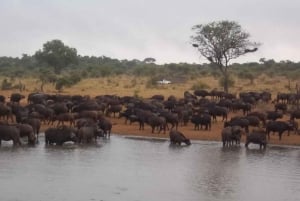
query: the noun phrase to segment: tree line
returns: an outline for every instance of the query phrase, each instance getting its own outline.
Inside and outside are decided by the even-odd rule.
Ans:
[[[62,87],[67,87],[77,83],[82,79],[93,78],[101,78],[120,75],[139,76],[147,76],[153,80],[158,79],[166,78],[170,79],[183,76],[187,79],[191,79],[204,76],[212,76],[217,79],[221,79],[222,75],[218,68],[213,66],[213,64],[203,63],[205,64],[176,63],[162,64],[149,63],[135,59],[133,60],[120,60],[104,56],[94,57],[96,56],[82,56],[78,55],[76,59],[77,63],[67,65],[58,73],[50,66],[46,64],[42,64],[38,62],[34,55],[31,56],[24,54],[21,58],[15,57],[0,57],[0,72],[2,76],[2,85],[4,82],[4,89],[10,89],[8,80],[17,78],[21,80],[24,78],[29,78],[33,77],[38,78],[41,84],[54,83],[58,89]],[[275,60],[262,58],[259,62],[243,63],[242,64],[234,63],[230,65],[230,70],[231,74],[244,79],[248,79],[251,83],[258,75],[265,74],[269,76],[283,76],[292,81],[297,80],[300,75],[300,62],[293,62],[288,60],[276,62]]]
[[[257,62],[239,64],[231,61],[243,55],[257,51],[260,44],[249,40],[250,34],[244,31],[239,24],[233,21],[220,21],[206,24],[195,25],[191,29],[195,32],[191,37],[192,46],[197,49],[202,56],[207,59],[208,63],[199,64],[183,63],[155,64],[155,58],[149,57],[141,61],[137,59],[129,60],[121,60],[104,56],[86,56],[78,55],[76,48],[70,47],[64,44],[61,40],[57,39],[46,42],[41,49],[37,50],[34,55],[23,54],[22,57],[0,57],[0,72],[3,78],[2,85],[2,89],[8,89],[15,86],[10,86],[9,78],[12,79],[18,78],[20,80],[25,77],[37,77],[41,84],[39,89],[43,92],[43,86],[48,83],[55,84],[55,88],[59,90],[65,87],[71,86],[86,78],[97,78],[122,75],[141,76],[148,76],[153,82],[157,79],[183,77],[187,79],[210,75],[218,79],[226,92],[227,92],[231,82],[231,75],[250,80],[251,83],[258,75],[265,74],[269,76],[284,76],[290,80],[297,80],[300,74],[300,62],[296,63],[288,60],[276,62],[275,60],[262,58]],[[17,87],[23,88],[21,81]]]

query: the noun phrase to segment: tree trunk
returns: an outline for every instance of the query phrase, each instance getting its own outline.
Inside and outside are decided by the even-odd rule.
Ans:
[[[227,62],[226,65],[226,66],[221,65],[223,64],[218,65],[218,66],[224,77],[223,83],[222,83],[224,88],[224,92],[228,93],[229,83],[229,77],[227,69],[228,70]]]
[[[44,82],[42,81],[40,88],[41,92],[45,91],[44,90]]]
[[[228,74],[226,74],[228,73],[224,74],[224,90],[227,94],[228,92]]]
[[[296,83],[296,93],[297,99],[296,97],[297,110],[299,110],[299,99],[300,89],[298,83]]]
[[[228,93],[228,91],[229,85],[228,87],[229,83],[229,76],[227,70],[227,66],[225,66],[224,69],[224,74],[223,72],[224,78],[224,92]]]

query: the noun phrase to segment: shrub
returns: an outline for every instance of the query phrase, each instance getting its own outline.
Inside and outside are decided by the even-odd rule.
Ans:
[[[69,76],[66,77],[67,81],[68,79],[69,86],[75,85],[77,83],[81,81],[81,77],[79,73],[74,73],[76,72],[73,73]]]
[[[63,78],[59,78],[56,82],[55,89],[59,91],[61,91],[62,90],[64,86],[68,86],[69,84],[67,79]]]
[[[81,81],[81,78],[79,74],[74,72],[74,73],[70,74],[72,75],[62,77],[56,80],[56,82],[55,89],[60,91],[64,87],[70,87],[76,84]]]

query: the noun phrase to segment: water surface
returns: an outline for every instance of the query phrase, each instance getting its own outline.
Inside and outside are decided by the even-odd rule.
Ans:
[[[11,142],[3,142],[0,151],[0,201],[83,201],[87,200],[124,201],[184,201],[206,201],[252,201],[256,200],[273,201],[295,201],[300,199],[300,149],[294,148],[269,147],[264,151],[252,144],[248,150],[243,147],[225,148],[218,142],[208,142],[194,141],[192,145],[187,147],[169,146],[169,141],[143,140],[138,140],[126,138],[119,136],[111,136],[110,140],[98,140],[98,144],[86,145],[79,145],[67,144],[61,147],[51,146],[45,146],[43,136],[40,140],[40,144],[34,147],[25,146],[17,148],[12,147]]]

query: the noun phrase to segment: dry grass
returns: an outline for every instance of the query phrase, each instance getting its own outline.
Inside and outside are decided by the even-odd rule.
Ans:
[[[191,91],[192,86],[201,83],[209,86],[209,90],[215,89],[222,90],[218,83],[218,80],[211,76],[207,76],[199,78],[190,79],[183,83],[175,83],[167,85],[156,85],[150,87],[146,85],[150,78],[148,77],[138,77],[122,75],[112,77],[102,78],[84,79],[77,84],[69,88],[64,88],[61,94],[72,94],[89,95],[93,97],[97,95],[109,94],[113,95],[114,94],[121,96],[132,96],[137,95],[140,97],[148,98],[156,94],[161,94],[166,97],[173,95],[179,98],[183,97],[183,93],[188,90]],[[242,91],[262,91],[266,90],[271,92],[274,98],[278,92],[286,92],[288,81],[285,77],[275,77],[271,78],[263,74],[256,78],[253,84],[250,84],[251,81],[235,78],[235,87],[230,88],[230,92],[236,94]],[[31,78],[29,79],[21,79],[22,83],[26,85],[26,90],[21,93],[25,95],[35,91],[39,91],[41,83],[36,79]],[[58,93],[53,84],[46,84],[44,87],[44,93]],[[7,96],[14,92],[19,92],[19,90],[7,90],[5,91],[1,91],[1,94]],[[291,87],[295,87],[295,83],[291,83]],[[0,81],[4,79],[0,77]]]
[[[156,94],[161,94],[167,97],[172,95],[182,99],[184,91],[192,91],[191,87],[199,82],[207,84],[212,89],[221,89],[218,85],[218,80],[212,77],[206,77],[196,78],[188,80],[184,83],[175,83],[168,85],[147,87],[148,77],[133,77],[122,75],[124,76],[92,79],[85,79],[70,88],[65,88],[62,92],[62,94],[68,94],[72,95],[76,94],[93,96],[107,94],[123,96],[132,96],[136,95],[140,97],[148,98]],[[289,81],[281,77],[275,77],[271,78],[265,75],[260,75],[251,85],[249,80],[242,80],[236,78],[234,87],[229,90],[233,93],[238,93],[242,91],[259,91],[268,90],[273,94],[273,98],[279,92],[287,92],[286,86]],[[194,131],[191,123],[188,127],[179,127],[179,130],[183,131],[186,135],[192,139],[211,140],[215,140],[219,141],[221,138],[220,134],[223,126],[223,122],[218,122],[213,125],[211,131]],[[114,124],[113,129],[113,133],[148,136],[168,137],[168,134],[151,134],[151,128],[146,126],[144,131],[139,131],[137,125],[125,125],[123,119],[111,119]],[[300,145],[300,135],[292,135],[288,137],[284,134],[282,142],[278,140],[278,134],[271,136],[270,144],[277,144]],[[41,84],[35,79],[23,79],[22,83],[26,85],[26,90],[20,93],[26,95],[39,89]],[[54,86],[50,84],[46,84],[44,87],[44,93],[57,93]],[[273,109],[274,105],[258,105],[256,110],[262,110]],[[20,92],[17,90],[10,90],[6,91],[1,91],[0,94],[9,97],[10,94],[14,92]],[[296,86],[293,82],[291,86]],[[230,114],[234,116],[238,114]]]

